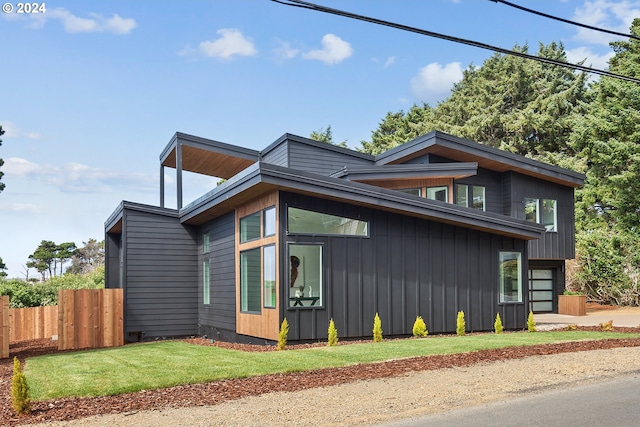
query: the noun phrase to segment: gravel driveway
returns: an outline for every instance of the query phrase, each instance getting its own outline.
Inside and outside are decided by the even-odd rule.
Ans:
[[[38,424],[44,426],[147,426],[151,427],[176,426],[335,426],[370,425],[386,421],[506,399],[528,393],[537,393],[544,390],[567,388],[640,372],[640,347],[632,347],[538,356],[523,359],[492,362],[463,367],[417,372],[399,377],[360,381],[328,387],[284,393],[271,393],[228,402],[213,406],[143,411],[133,413],[90,417],[73,421]]]

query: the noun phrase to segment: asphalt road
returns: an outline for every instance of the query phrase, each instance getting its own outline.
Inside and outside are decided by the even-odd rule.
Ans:
[[[482,426],[543,426],[547,427],[564,426],[613,426],[620,427],[631,426],[635,427],[640,425],[640,372],[631,376],[600,383],[566,389],[540,392],[533,390],[531,394],[516,396],[512,400],[462,409],[434,415],[425,416],[389,423],[380,424],[376,427],[410,427],[435,426],[439,427]]]

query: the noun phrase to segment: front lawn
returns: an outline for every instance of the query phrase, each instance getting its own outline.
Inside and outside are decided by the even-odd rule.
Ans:
[[[24,369],[34,400],[40,400],[73,396],[84,397],[110,395],[188,384],[277,373],[291,372],[336,367],[410,357],[462,353],[479,350],[552,343],[566,341],[620,338],[639,338],[640,334],[586,331],[554,331],[534,333],[481,334],[462,337],[452,336],[431,337],[424,339],[407,339],[294,350],[266,352],[245,352],[209,346],[199,346],[180,341],[168,341],[128,345],[123,347],[40,356],[28,359]]]

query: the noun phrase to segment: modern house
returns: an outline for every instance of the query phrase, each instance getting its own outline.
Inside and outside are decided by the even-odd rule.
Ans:
[[[202,335],[226,341],[257,342],[276,340],[282,319],[288,318],[290,341],[326,339],[329,320],[333,317],[341,338],[370,337],[375,313],[379,313],[386,336],[410,334],[417,314],[423,317],[431,333],[455,331],[457,311],[465,311],[467,330],[491,330],[497,312],[508,329],[524,329],[528,312],[555,312],[557,296],[564,290],[564,260],[574,258],[574,188],[583,185],[584,175],[439,132],[430,133],[376,156],[285,133],[261,152],[177,132],[160,155],[160,207],[123,201],[105,223],[106,241],[107,287],[125,289],[125,335],[130,341],[175,336]],[[189,205],[183,206],[183,170],[227,179]],[[177,209],[166,208],[164,175],[166,167],[176,169]]]

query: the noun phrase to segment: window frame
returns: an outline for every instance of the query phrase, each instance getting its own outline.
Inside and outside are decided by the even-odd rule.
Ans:
[[[447,185],[439,185],[435,186],[427,186],[425,192],[425,198],[429,200],[440,201],[447,203],[449,203],[449,186]],[[445,199],[444,201],[429,197],[429,190],[433,190],[434,189],[439,189],[436,191],[440,191],[444,190],[445,194]]]
[[[263,303],[263,308],[273,309],[277,307],[277,298],[278,284],[276,279],[277,275],[276,271],[277,269],[277,256],[275,243],[261,246],[262,252],[262,258],[261,262],[262,268],[262,281]],[[271,248],[273,251],[273,263],[271,272],[273,276],[273,288],[271,293],[267,293],[267,261],[266,250]],[[267,295],[271,296],[269,303],[267,301]]]
[[[205,254],[210,253],[210,236],[209,231],[206,232],[202,234],[203,238],[202,253]]]
[[[287,303],[286,310],[311,309],[325,309],[325,276],[326,278],[325,269],[326,262],[325,259],[325,246],[323,242],[316,242],[312,243],[302,242],[287,242],[286,247],[286,259],[291,260],[291,246],[300,246],[317,247],[319,250],[319,260],[320,264],[318,271],[320,275],[319,282],[316,289],[311,288],[312,297],[318,296],[318,301],[311,305],[304,305],[305,301],[311,304],[312,301],[306,300],[299,302],[303,305],[293,305],[298,303],[294,298],[298,298],[295,294],[296,290],[299,291],[299,286],[291,286],[292,270],[291,265],[291,261],[287,261],[286,276],[287,277],[286,284],[286,297]],[[310,298],[303,295],[302,298]],[[306,288],[303,292],[306,292]]]
[[[204,259],[202,264],[203,268],[202,276],[203,292],[203,305],[211,305],[210,293],[211,294],[210,284],[211,280],[210,267],[210,259]]]
[[[262,210],[257,211],[239,218],[239,243],[242,244],[258,240],[262,237]],[[257,216],[258,220],[258,233],[256,237],[248,236],[248,233],[243,233],[243,222],[251,218]]]
[[[547,233],[558,233],[558,199],[539,198],[525,197],[524,200],[524,219],[527,221],[536,223],[544,226]],[[545,224],[545,218],[544,209],[546,202],[553,202],[553,224],[549,225]],[[527,210],[528,206],[533,206],[535,209],[535,220],[527,218]]]
[[[286,206],[286,218],[287,224],[286,235],[299,235],[322,236],[338,236],[343,237],[366,238],[370,238],[370,230],[371,222],[368,220],[355,218],[329,213],[293,206]],[[324,232],[304,231],[291,231],[291,217],[290,210],[294,209],[308,213],[320,215],[325,215],[360,222],[366,224],[366,234],[344,234]]]
[[[261,246],[254,247],[239,251],[240,275],[239,279],[240,283],[240,312],[250,314],[261,314],[262,310],[262,250]],[[258,285],[253,284],[251,290],[255,292],[255,288],[257,287],[259,296],[258,299],[257,310],[248,309],[250,308],[249,299],[249,283],[243,281],[243,275],[245,271],[245,267],[243,263],[243,255],[247,255],[251,253],[257,253],[258,255],[258,268],[259,272],[258,277]],[[254,301],[251,305],[252,308],[256,306]],[[245,293],[247,299],[245,300]]]
[[[523,265],[522,258],[523,260],[522,252],[518,251],[498,251],[498,284],[499,304],[524,304],[524,296]],[[516,300],[506,298],[507,293],[506,290],[506,283],[504,279],[506,279],[503,266],[505,262],[511,259],[505,257],[516,255],[517,269],[516,273],[517,275],[517,295]],[[513,293],[513,286],[511,286],[511,293]]]

